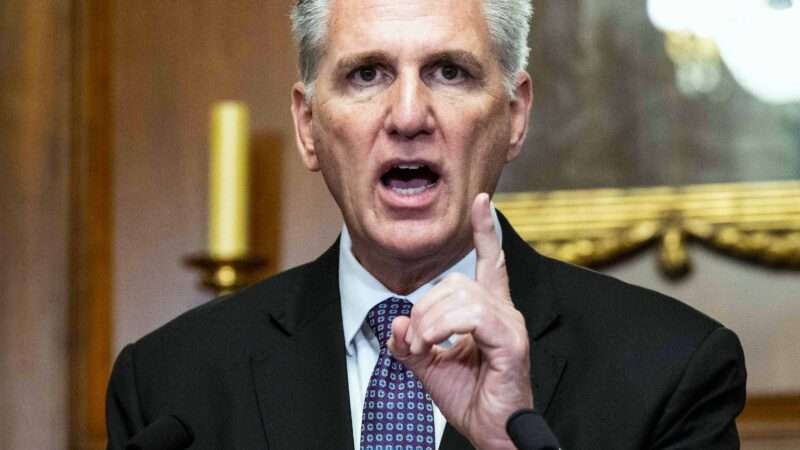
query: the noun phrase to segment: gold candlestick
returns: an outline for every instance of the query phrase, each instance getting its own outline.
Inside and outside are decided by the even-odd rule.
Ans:
[[[208,254],[196,254],[185,257],[185,263],[192,268],[198,269],[201,273],[201,285],[219,295],[225,295],[236,291],[257,281],[259,274],[268,266],[265,258],[254,256],[226,257],[219,257]]]
[[[248,254],[249,244],[250,162],[249,139],[249,113],[245,104],[233,101],[222,101],[214,104],[211,111],[209,174],[209,207],[208,250],[211,255],[224,259],[233,259]]]
[[[265,259],[251,254],[249,233],[250,217],[250,186],[249,113],[245,104],[233,101],[224,101],[213,104],[211,111],[209,173],[209,209],[208,252],[186,256],[185,263],[201,272],[201,285],[219,295],[231,293],[254,282],[268,263]]]

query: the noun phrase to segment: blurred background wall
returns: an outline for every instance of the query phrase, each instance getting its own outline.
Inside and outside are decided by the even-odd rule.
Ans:
[[[335,240],[341,218],[320,177],[307,173],[296,156],[289,107],[289,90],[296,77],[295,50],[289,35],[290,0],[195,0],[191,2],[92,0],[7,0],[0,4],[0,254],[4,257],[0,270],[0,449],[103,448],[102,400],[110,363],[121,347],[211,297],[198,287],[198,275],[184,265],[183,258],[206,248],[209,108],[215,100],[238,99],[250,105],[254,160],[254,250],[270,258],[269,273],[311,260]],[[538,97],[527,161],[502,180],[506,190],[640,185],[649,175],[627,180],[618,163],[643,147],[642,138],[630,139],[630,128],[608,125],[611,135],[586,135],[594,116],[605,122],[617,109],[597,110],[556,81],[561,77],[579,81],[583,59],[593,57],[577,42],[564,46],[554,34],[592,23],[626,43],[608,6],[592,2],[540,0],[534,38],[533,71]],[[800,278],[796,272],[776,272],[697,251],[694,275],[678,284],[661,279],[646,253],[608,270],[622,278],[664,290],[717,317],[739,332],[747,350],[753,395],[777,394],[786,416],[798,415],[800,356],[796,345],[800,320]],[[687,162],[685,140],[656,141],[659,157]],[[596,82],[590,90],[597,96],[623,95],[627,85]],[[798,448],[789,439],[776,440],[752,443],[749,448]],[[672,164],[659,183],[683,183],[689,178]],[[671,79],[673,67],[662,57],[654,67],[663,79]],[[587,179],[573,176],[585,172],[574,161],[600,168]],[[562,173],[564,183],[535,173],[537,165],[542,173]],[[621,15],[619,24],[634,20]],[[547,170],[546,161],[560,168]],[[559,133],[542,134],[548,128]]]
[[[0,254],[3,260],[0,266],[0,449],[64,448],[67,438],[68,384],[63,381],[69,372],[67,340],[69,285],[67,252],[68,248],[70,125],[70,91],[69,87],[71,36],[70,6],[68,1],[43,2],[0,2],[0,127]]]

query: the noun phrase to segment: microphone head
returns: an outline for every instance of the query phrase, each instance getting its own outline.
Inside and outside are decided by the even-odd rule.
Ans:
[[[558,450],[561,448],[555,436],[550,429],[543,417],[533,409],[521,409],[512,414],[507,421],[506,426],[507,433],[517,448],[521,450]]]

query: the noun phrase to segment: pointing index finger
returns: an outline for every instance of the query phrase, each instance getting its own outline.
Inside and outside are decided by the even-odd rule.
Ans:
[[[477,254],[476,271],[476,282],[496,295],[506,299],[510,299],[504,253],[494,228],[489,194],[481,193],[475,199],[472,206],[471,219],[473,230],[473,239]]]

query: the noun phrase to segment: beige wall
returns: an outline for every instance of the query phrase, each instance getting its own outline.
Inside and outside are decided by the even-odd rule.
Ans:
[[[287,17],[291,1],[246,1],[202,0],[176,3],[153,0],[138,2],[119,2],[117,12],[114,71],[114,145],[116,156],[114,163],[114,217],[116,237],[114,251],[114,351],[186,310],[209,299],[209,293],[197,289],[198,275],[182,265],[182,257],[205,248],[206,216],[208,108],[213,101],[231,98],[249,103],[254,134],[275,136],[280,146],[260,151],[282,151],[278,167],[255,175],[256,183],[265,183],[267,177],[280,177],[280,211],[260,211],[261,215],[280,215],[279,256],[273,267],[289,267],[314,257],[333,240],[338,229],[338,214],[319,176],[308,176],[294,152],[294,140],[289,107],[289,91],[297,73]]]

